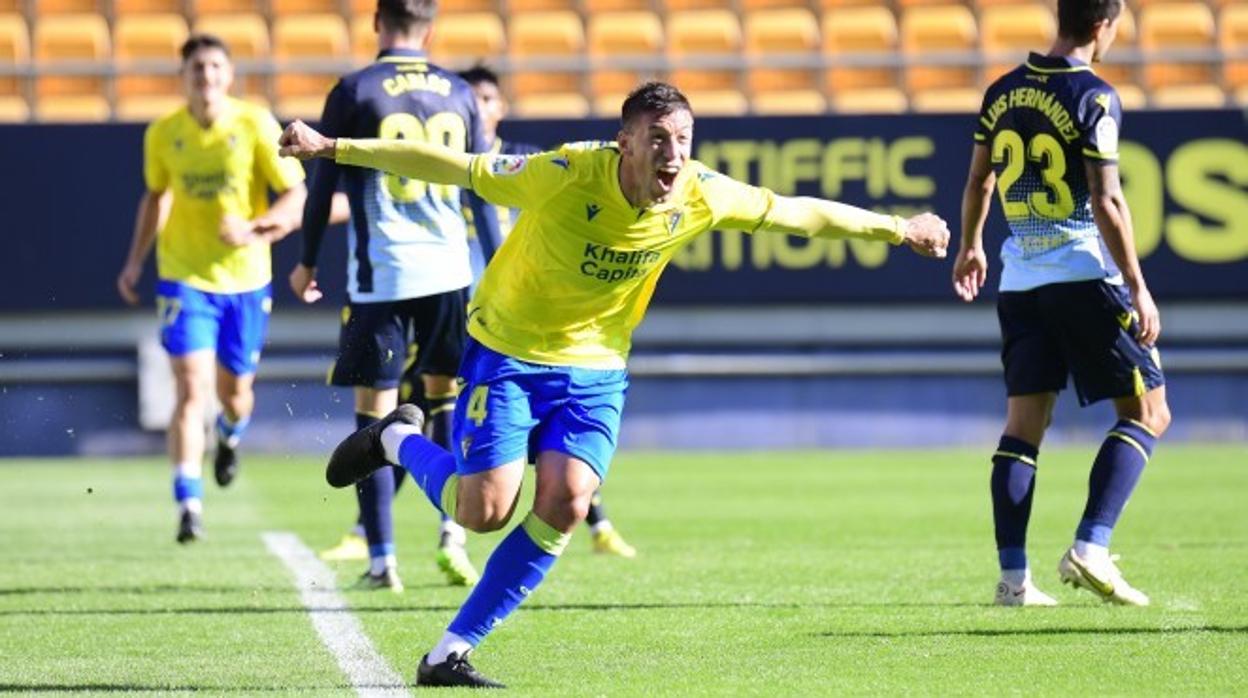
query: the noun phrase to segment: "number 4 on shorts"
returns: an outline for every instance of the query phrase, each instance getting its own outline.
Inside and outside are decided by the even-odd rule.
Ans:
[[[475,387],[470,395],[467,407],[467,417],[473,421],[478,427],[481,426],[487,415],[487,411],[488,385],[481,385]]]

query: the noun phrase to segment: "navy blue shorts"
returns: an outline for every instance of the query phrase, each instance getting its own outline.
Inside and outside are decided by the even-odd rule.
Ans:
[[[352,303],[344,308],[338,354],[331,372],[330,383],[337,386],[365,387],[382,390],[397,388],[404,373],[409,367],[415,372],[451,376],[456,374],[463,355],[466,336],[466,310],[463,292],[458,290],[419,298],[376,303]]]
[[[1001,292],[998,297],[998,314],[1003,340],[1002,357],[1008,396],[1061,391],[1065,388],[1068,375],[1072,376],[1080,404],[1085,406],[1101,400],[1141,395],[1165,383],[1157,348],[1142,345],[1135,337],[1138,330],[1138,320],[1125,287],[1098,280],[1051,284],[1020,292]]]

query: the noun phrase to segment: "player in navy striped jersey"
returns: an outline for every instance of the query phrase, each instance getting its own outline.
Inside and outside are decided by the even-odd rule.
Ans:
[[[1128,584],[1108,553],[1110,535],[1170,417],[1156,344],[1161,319],[1141,272],[1134,245],[1130,214],[1121,189],[1118,171],[1118,140],[1122,115],[1117,93],[1091,69],[1114,41],[1123,0],[1058,0],[1059,36],[1046,55],[1035,53],[988,88],[974,135],[975,144],[963,202],[962,241],[953,272],[954,291],[965,301],[973,300],[987,278],[982,229],[995,186],[1011,233],[1001,249],[1003,267],[998,304],[1008,401],[1005,430],[993,459],[991,486],[1001,576],[994,601],[1001,606],[1054,605],[1056,600],[1040,591],[1031,580],[1025,548],[1040,442],[1049,423],[1056,397],[1071,375],[1081,405],[1112,399],[1119,419],[1109,431],[1092,466],[1087,501],[1072,544],[1057,566],[1062,581],[1091,591],[1104,600],[1125,605],[1148,605],[1148,597]]]
[[[472,88],[476,96],[486,141],[491,144],[488,152],[498,155],[526,156],[541,152],[542,148],[532,144],[503,140],[497,133],[499,125],[509,112],[509,105],[500,87],[499,78],[494,71],[481,64],[458,73]],[[585,522],[590,526],[592,548],[597,553],[632,558],[636,556],[636,549],[626,541],[607,516],[601,492],[594,492]],[[480,279],[486,264],[486,251],[494,249],[507,237],[520,213],[519,209],[500,206],[496,208],[498,218],[500,241],[483,240],[470,228],[469,244],[475,279]]]
[[[434,440],[449,447],[451,410],[457,394],[454,378],[465,346],[465,291],[472,279],[459,188],[323,161],[315,168],[304,214],[303,259],[290,275],[291,288],[307,303],[321,298],[315,281],[317,259],[335,190],[341,180],[350,202],[348,284],[349,306],[344,310],[339,349],[330,383],[354,388],[357,429],[395,409],[409,345],[417,346],[415,365],[422,377]],[[430,63],[423,52],[437,8],[434,0],[379,0],[374,20],[381,50],[376,62],[341,79],[328,96],[320,125],[325,132],[345,137],[402,139],[433,143],[463,152],[484,152],[487,146],[473,91],[455,74]],[[363,587],[403,590],[397,574],[391,508],[398,468],[382,468],[357,486],[362,524],[367,538],[370,568],[360,580]],[[477,577],[463,550],[464,530],[444,517],[437,561],[452,582],[471,585]],[[484,235],[497,236],[496,215],[473,195],[474,218]]]

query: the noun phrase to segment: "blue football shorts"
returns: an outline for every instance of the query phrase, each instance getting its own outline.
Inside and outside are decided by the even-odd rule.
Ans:
[[[1065,387],[1068,375],[1072,377],[1080,404],[1084,406],[1103,400],[1141,395],[1165,383],[1157,348],[1142,345],[1136,338],[1139,325],[1126,287],[1098,280],[1049,284],[1026,291],[999,293],[998,314],[1003,340],[1002,357],[1008,396],[1061,391]]]
[[[199,350],[214,349],[219,364],[236,376],[255,373],[265,338],[271,309],[271,287],[267,285],[257,290],[239,293],[215,293],[202,291],[179,282],[161,279],[157,286],[157,304],[161,325],[161,342],[166,351],[175,358]]]
[[[603,481],[617,446],[621,414],[628,385],[627,370],[604,370],[529,363],[500,354],[469,338],[460,374],[462,384],[453,420],[453,443],[458,473],[464,475],[486,471],[527,457],[532,463],[542,451],[557,451],[585,461]]]

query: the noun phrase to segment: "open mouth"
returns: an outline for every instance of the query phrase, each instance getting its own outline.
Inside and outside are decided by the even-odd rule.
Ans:
[[[680,168],[672,166],[666,166],[658,169],[656,173],[657,180],[661,188],[664,192],[668,192],[672,190],[676,179],[679,174]]]

